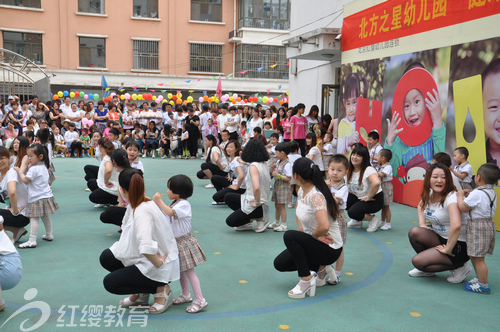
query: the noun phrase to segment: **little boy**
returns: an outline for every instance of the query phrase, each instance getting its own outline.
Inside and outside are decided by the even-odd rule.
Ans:
[[[293,164],[294,164],[296,160],[300,159],[302,156],[298,153],[299,149],[299,144],[295,141],[287,143],[290,145],[290,153],[288,156],[289,161],[293,169]],[[295,204],[297,200],[297,196],[298,188],[294,181],[292,175],[292,178],[290,182],[291,187],[290,200],[289,198],[288,208],[292,208],[294,204]]]
[[[390,206],[393,202],[393,186],[391,182],[393,178],[392,165],[391,167],[390,161],[392,158],[392,152],[387,149],[381,149],[378,155],[377,162],[379,166],[377,166],[377,173],[381,181],[381,187],[383,192],[384,200],[384,204],[382,209],[381,218],[382,222],[381,223],[380,229],[384,231],[391,229],[391,219],[392,215],[391,213]]]
[[[482,165],[479,169],[475,178],[477,188],[469,192],[468,190],[461,190],[457,192],[457,201],[459,209],[463,212],[463,217],[468,217],[468,222],[466,232],[467,252],[476,271],[477,277],[466,283],[464,287],[466,291],[484,294],[490,294],[490,289],[488,281],[488,269],[485,263],[485,256],[493,253],[496,229],[495,224],[492,219],[496,209],[496,196],[494,190],[494,185],[498,182],[500,175],[500,169],[496,164],[490,163]]]
[[[374,130],[368,134],[368,143],[370,158],[371,165],[375,168],[378,166],[378,157],[379,153],[382,149],[382,147],[379,142],[380,137],[377,131]]]
[[[78,132],[74,131],[76,127],[75,124],[71,122],[72,123],[68,123],[69,129],[64,135],[64,139],[66,143],[67,147],[70,152],[70,156],[73,158],[77,157],[74,154],[74,153],[76,149],[79,153],[80,158],[82,158],[83,157],[82,152],[82,146],[80,140],[79,142],[79,137]]]
[[[132,168],[138,169],[142,171],[144,174],[144,170],[143,163],[139,160],[138,156],[140,152],[140,146],[138,142],[134,140],[128,140],[125,147],[127,152],[129,161]]]
[[[90,137],[88,134],[88,130],[84,128],[84,129],[81,130],[80,141],[82,142],[83,154],[83,155],[87,155],[87,157],[90,157],[90,155],[89,151],[91,138]]]
[[[323,160],[324,169],[327,170],[330,162],[330,158],[332,157],[333,153],[333,147],[331,143],[333,139],[333,135],[331,133],[327,133],[324,135],[322,148]]]
[[[327,169],[327,175],[328,179],[326,182],[329,187],[332,194],[339,207],[338,221],[339,227],[343,242],[343,249],[341,254],[336,262],[335,269],[335,279],[330,278],[327,283],[335,285],[339,283],[341,278],[341,271],[345,258],[344,254],[347,232],[347,219],[344,211],[346,208],[348,196],[348,188],[343,180],[347,173],[349,162],[345,156],[341,154],[336,154],[331,157]],[[325,279],[325,277],[320,275],[321,279]]]
[[[55,127],[54,125],[53,130],[55,147],[54,148],[55,153],[54,157],[59,153],[60,157],[65,157],[65,153],[67,149],[67,147],[65,144],[64,138],[60,133],[59,129],[56,125]],[[29,120],[27,122],[31,121],[33,120]]]
[[[292,177],[292,166],[288,159],[288,155],[290,152],[290,145],[287,143],[280,143],[275,146],[277,162],[271,166],[271,174],[275,179],[272,195],[272,199],[275,203],[275,222],[269,225],[268,228],[272,228],[277,232],[283,232],[287,231],[287,219],[286,204],[289,198],[291,192],[290,181]],[[281,224],[279,223],[281,218]]]
[[[284,142],[283,136],[284,132],[284,130],[282,126],[277,126],[275,131],[279,136],[278,143],[280,143]]]
[[[269,143],[266,147],[268,153],[270,157],[270,158],[267,163],[268,166],[270,170],[270,167],[274,164],[275,164],[278,159],[277,158],[275,149],[278,143],[279,139],[279,138],[278,134],[274,133],[272,133],[269,139]]]
[[[66,133],[68,130],[69,132],[69,124],[72,122],[68,119],[64,119],[66,120],[63,120],[62,125],[63,123],[63,128],[61,128],[61,133],[64,137]],[[35,135],[37,131],[37,130],[38,129],[34,130]]]
[[[108,137],[115,147],[115,149],[121,149],[122,147],[122,145],[120,141],[119,140],[120,132],[119,130],[115,128],[111,128],[108,133]]]
[[[473,190],[472,183],[473,169],[471,165],[467,161],[469,153],[467,148],[463,147],[459,147],[454,150],[453,154],[453,158],[457,165],[454,168],[450,167],[450,171],[459,178],[460,186],[461,184],[462,189],[466,189]]]
[[[224,149],[227,144],[228,144],[230,136],[230,134],[228,130],[223,130],[221,133],[221,138],[222,140],[219,146],[220,146],[221,149]]]

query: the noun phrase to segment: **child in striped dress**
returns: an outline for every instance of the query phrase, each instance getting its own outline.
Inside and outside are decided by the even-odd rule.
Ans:
[[[496,209],[496,198],[494,186],[498,181],[500,177],[500,169],[496,164],[490,163],[482,165],[478,170],[475,180],[477,188],[471,191],[467,190],[461,190],[457,192],[457,201],[459,209],[464,212],[462,218],[467,218],[468,220],[466,231],[467,253],[470,258],[476,272],[477,277],[466,283],[464,287],[466,291],[484,294],[490,294],[490,289],[488,281],[488,269],[485,263],[485,256],[493,253],[494,246],[495,242],[496,230],[495,224],[492,219]]]
[[[194,271],[194,267],[199,265],[206,261],[206,257],[196,239],[191,232],[191,218],[192,220],[191,206],[187,199],[193,194],[193,184],[189,177],[182,175],[175,175],[169,179],[167,183],[168,189],[167,193],[169,198],[174,201],[168,207],[163,201],[160,193],[157,192],[153,197],[154,201],[163,212],[169,217],[174,234],[176,238],[179,254],[181,275],[180,273],[180,282],[183,293],[173,300],[173,304],[176,305],[193,302],[187,309],[187,313],[198,313],[207,307],[208,303],[203,296],[199,280]],[[194,302],[191,297],[189,289],[189,282],[193,289],[195,297]]]
[[[49,215],[54,214],[59,207],[53,196],[52,191],[49,185],[49,154],[47,148],[40,144],[34,144],[27,149],[27,153],[29,162],[29,167],[26,175],[22,173],[19,167],[14,168],[18,173],[20,178],[23,183],[27,184],[28,192],[28,202],[25,216],[30,218],[30,236],[28,241],[19,245],[18,248],[36,248],[37,244],[36,240],[39,226],[39,218],[41,218],[44,224],[46,232],[42,239],[48,241],[53,241],[52,226]]]

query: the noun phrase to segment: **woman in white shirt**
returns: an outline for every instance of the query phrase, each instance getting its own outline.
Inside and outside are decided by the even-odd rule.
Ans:
[[[217,142],[216,138],[212,135],[207,135],[205,139],[205,144],[207,148],[207,153],[206,162],[201,164],[201,170],[197,174],[198,179],[207,179],[211,180],[213,175],[218,175],[226,177],[228,172],[228,164],[227,159],[221,149],[217,146]],[[204,187],[208,188],[214,188],[213,184],[210,183],[210,184]]]
[[[318,145],[317,147],[317,139],[316,134],[311,132],[306,135],[306,157],[313,161],[315,165],[319,168],[323,175],[323,177],[325,173],[324,162],[323,164],[322,154]]]
[[[363,219],[370,222],[366,232],[376,232],[382,221],[373,214],[381,210],[383,206],[383,194],[381,189],[380,180],[375,169],[370,164],[370,159],[368,149],[362,145],[358,145],[353,149],[351,153],[349,166],[346,178],[346,183],[349,189],[349,193],[347,205],[347,211],[351,220],[348,224],[348,228],[361,228]]]
[[[438,272],[451,270],[451,276],[447,280],[452,283],[461,283],[473,269],[466,263],[468,260],[466,238],[466,219],[462,220],[461,213],[458,207],[456,193],[451,174],[448,167],[440,163],[430,165],[425,177],[418,209],[419,227],[413,227],[409,232],[409,239],[413,248],[418,254],[411,259],[415,269],[408,272],[411,277],[425,277],[434,276]],[[431,227],[427,227],[427,222],[431,222]]]
[[[226,224],[231,227],[236,227],[236,231],[249,231],[253,230],[252,223],[253,219],[257,221],[257,226],[254,231],[258,233],[264,232],[269,224],[269,198],[271,179],[267,163],[269,156],[263,142],[257,139],[248,140],[248,142],[244,149],[240,159],[248,165],[248,172],[245,178],[246,190],[245,194],[231,193],[227,193],[224,198],[225,202],[234,212],[226,218]]]
[[[287,249],[277,256],[274,261],[275,268],[281,272],[297,271],[301,281],[287,294],[291,299],[304,298],[308,293],[310,297],[315,296],[316,285],[321,286],[325,284],[327,266],[331,266],[340,256],[342,252],[343,244],[337,217],[339,211],[338,206],[328,188],[318,167],[309,158],[300,158],[293,164],[293,177],[295,182],[300,188],[298,192],[298,201],[296,211],[296,218],[299,230],[289,230],[285,232],[283,240]],[[312,275],[310,271],[318,271],[318,277]]]
[[[263,121],[261,117],[260,118],[261,115],[258,109],[253,109],[252,114],[253,116],[251,120],[247,122],[247,126],[250,137],[251,138],[253,138],[254,134],[254,133],[253,129],[257,127],[261,127],[259,128],[263,129]]]
[[[171,226],[166,217],[151,199],[145,196],[145,190],[144,181],[138,170],[129,168],[120,173],[119,180],[120,190],[123,197],[130,202],[123,220],[122,231],[119,241],[114,243],[110,248],[103,251],[100,257],[101,265],[110,272],[103,280],[105,289],[110,293],[123,295],[128,294],[133,294],[120,301],[120,306],[125,308],[141,305],[148,305],[149,295],[154,293],[154,303],[149,309],[149,314],[159,314],[167,310],[173,301],[173,296],[168,283],[180,279],[180,271],[177,244]]]
[[[107,205],[114,205],[118,204],[118,173],[114,167],[111,159],[111,155],[115,149],[112,142],[103,137],[99,141],[99,148],[101,156],[101,162],[99,167],[97,179],[92,179],[87,182],[88,188],[92,191],[89,197],[90,201],[96,204],[93,208],[101,208]]]

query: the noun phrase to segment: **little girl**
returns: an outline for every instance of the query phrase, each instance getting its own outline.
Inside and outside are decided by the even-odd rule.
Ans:
[[[317,165],[321,172],[324,177],[325,172],[323,160],[321,151],[322,147],[322,146],[318,147],[316,138],[317,138],[316,134],[314,133],[308,133],[306,136],[306,155],[309,159],[313,161],[315,165]]]
[[[194,271],[195,267],[206,261],[206,258],[196,239],[191,232],[191,206],[187,199],[193,192],[193,184],[189,177],[182,175],[175,175],[169,179],[167,183],[168,189],[167,193],[169,198],[174,201],[168,206],[162,201],[160,193],[156,193],[153,198],[154,201],[158,206],[170,219],[179,250],[180,266],[181,272],[180,281],[183,293],[172,301],[175,305],[193,302],[187,309],[187,313],[197,313],[205,309],[208,305],[202,294],[199,280]],[[189,291],[188,278],[195,295],[195,300],[192,299]]]
[[[48,181],[50,187],[55,180],[56,179],[54,175],[55,170],[54,166],[52,162],[52,154],[54,143],[54,138],[52,134],[48,128],[46,128],[39,130],[37,134],[39,138],[41,144],[50,152],[48,155],[48,164],[49,179]],[[34,165],[33,162],[32,165]]]
[[[187,130],[187,124],[183,124],[182,127],[182,131],[180,141],[180,148],[182,151],[182,158],[185,159],[189,159],[188,143],[189,137],[189,133]]]
[[[20,167],[13,167],[17,171],[22,182],[28,185],[28,203],[26,209],[26,217],[30,218],[31,227],[30,232],[30,236],[28,241],[19,245],[18,248],[36,248],[37,244],[36,242],[39,225],[39,218],[41,218],[45,226],[46,234],[42,236],[43,240],[49,241],[53,240],[51,221],[49,215],[54,214],[59,207],[53,196],[52,191],[49,185],[49,175],[48,168],[50,167],[47,148],[40,144],[34,144],[29,147],[27,152],[30,165],[26,174],[22,173]]]

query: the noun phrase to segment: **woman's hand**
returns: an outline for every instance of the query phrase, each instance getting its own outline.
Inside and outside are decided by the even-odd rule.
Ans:
[[[238,190],[239,189],[237,185],[235,184],[231,184],[233,185],[229,185],[228,188],[234,190]]]
[[[374,200],[376,199],[367,197],[360,200],[361,201],[367,202],[372,201],[376,201]]]
[[[114,184],[113,186],[113,182],[112,184],[109,180],[106,184],[106,187],[109,188],[113,188]]]
[[[403,131],[403,128],[399,129],[397,129],[401,120],[401,118],[397,112],[395,112],[393,118],[391,122],[388,118],[387,121],[388,125],[387,138],[387,143],[388,145],[392,145],[392,144],[396,138],[397,135],[402,131]]]
[[[260,201],[258,205],[255,201],[252,201],[248,203],[251,205],[251,206],[256,208],[257,207],[262,205],[262,204]]]
[[[317,240],[328,245],[330,245],[334,243],[334,241],[332,237],[328,234],[321,236],[317,238]]]
[[[439,96],[438,92],[434,89],[433,90],[434,96],[431,92],[427,92],[427,94],[429,98],[425,98],[425,100],[426,106],[430,113],[433,124],[433,128],[436,129],[440,128],[443,125],[442,118],[443,109],[441,105],[439,100]]]
[[[452,257],[456,256],[452,253],[452,249],[448,249],[446,245],[441,245],[434,247],[441,253]]]
[[[167,252],[164,256],[160,256],[159,254],[156,255],[158,259],[158,263],[156,264],[155,265],[156,268],[161,268],[164,264],[165,261],[168,255],[168,254]]]
[[[419,225],[420,228],[429,229],[427,230],[431,230],[433,229],[429,227],[425,224],[423,225]]]

